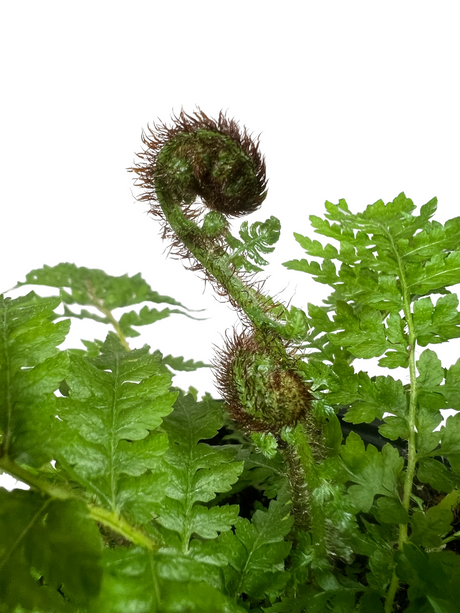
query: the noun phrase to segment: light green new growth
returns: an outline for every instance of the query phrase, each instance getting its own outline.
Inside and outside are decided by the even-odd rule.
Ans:
[[[236,340],[220,367],[222,377],[218,382],[233,418],[242,426],[253,432],[266,431],[279,436],[282,426],[303,422],[304,426],[291,442],[299,451],[300,463],[291,469],[291,480],[299,483],[294,489],[294,497],[305,481],[317,482],[315,462],[305,460],[313,457],[312,444],[319,448],[324,445],[321,433],[310,414],[310,394],[302,373],[288,349],[286,340],[299,339],[306,334],[305,313],[293,307],[290,311],[263,295],[238,269],[254,272],[261,269],[255,265],[266,263],[260,254],[270,252],[279,235],[280,223],[274,218],[250,227],[244,222],[240,231],[241,242],[228,232],[224,215],[241,216],[258,208],[265,198],[265,167],[255,144],[231,122],[221,115],[217,123],[197,112],[194,118],[181,114],[174,127],[149,140],[145,139],[151,150],[139,156],[148,160],[133,169],[140,178],[140,184],[147,190],[141,198],[153,202],[152,212],[163,221],[166,235],[170,236],[177,254],[191,261],[193,270],[202,270],[220,294],[225,296],[251,326],[254,343]],[[324,532],[324,518],[312,495],[304,495],[294,501],[297,508],[308,501],[308,510],[304,509],[302,517],[311,516],[317,524],[322,523]],[[189,208],[198,197],[212,211],[205,216],[202,227],[197,224],[196,213]],[[327,552],[323,542],[315,538],[314,546],[326,565]]]
[[[351,214],[344,199],[337,205],[326,203],[328,221],[312,215],[311,220],[317,232],[338,241],[341,250],[297,234],[296,238],[309,255],[322,258],[323,263],[294,260],[285,264],[288,268],[313,273],[318,281],[331,285],[334,290],[321,314],[311,305],[310,313],[315,319],[319,314],[326,334],[318,344],[318,325],[311,331],[307,343],[320,351],[310,357],[313,372],[315,359],[328,360],[329,401],[351,405],[344,419],[353,423],[369,422],[376,418],[385,420],[379,431],[393,441],[400,437],[407,440],[407,459],[404,470],[401,458],[386,444],[387,458],[378,470],[383,472],[383,480],[374,473],[366,482],[357,480],[355,468],[348,474],[354,482],[365,484],[367,501],[351,486],[349,494],[361,510],[368,512],[377,493],[391,498],[378,500],[377,518],[391,511],[394,522],[399,523],[397,546],[403,551],[408,540],[414,541],[417,512],[412,515],[414,499],[413,488],[418,463],[428,456],[449,455],[442,442],[452,428],[451,417],[440,433],[432,432],[441,422],[440,408],[458,408],[446,386],[440,386],[445,376],[435,353],[427,349],[417,361],[417,343],[425,347],[430,342],[438,343],[460,336],[458,299],[445,288],[460,282],[459,252],[460,218],[451,219],[444,225],[429,221],[436,209],[436,198],[421,207],[420,216],[413,216],[414,204],[401,193],[392,203],[384,204],[381,200],[367,207],[363,213]],[[390,377],[369,378],[363,373],[354,373],[347,355],[352,359],[379,357],[379,365],[390,368],[401,366],[409,369],[410,384],[405,387]],[[386,596],[385,612],[393,611],[394,599],[401,579],[394,565]],[[447,521],[438,530],[449,532],[452,515],[445,515]],[[442,293],[434,308],[431,298],[422,295]],[[418,479],[428,483],[433,477],[425,471]],[[348,461],[356,465],[358,455],[354,450]],[[337,376],[347,384],[339,389]],[[340,271],[336,270],[333,260],[341,262]],[[390,449],[394,460],[389,463]],[[411,526],[411,538],[407,526]]]

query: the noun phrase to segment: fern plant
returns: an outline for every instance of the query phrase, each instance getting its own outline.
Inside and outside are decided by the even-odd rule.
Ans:
[[[286,306],[264,293],[260,274],[280,235],[280,220],[241,224],[238,238],[231,234],[229,221],[259,209],[266,196],[265,164],[256,141],[223,113],[214,121],[200,111],[174,118],[173,126],[157,125],[143,139],[145,148],[133,170],[143,191],[138,199],[149,203],[173,254],[204,277],[218,294],[235,308],[240,324],[216,354],[213,366],[220,398],[176,387],[173,380],[176,371],[210,367],[187,356],[165,356],[147,346],[131,350],[128,339],[140,335],[138,329],[170,316],[194,317],[189,309],[172,298],[158,294],[138,275],[117,277],[69,263],[31,271],[17,288],[35,285],[56,288],[57,296],[44,298],[31,291],[17,298],[0,297],[0,469],[27,484],[30,490],[0,490],[0,613],[48,612],[91,613],[244,613],[396,612],[455,613],[460,599],[459,515],[460,503],[460,421],[457,414],[443,422],[442,409],[459,409],[460,361],[446,369],[432,349],[421,349],[460,337],[458,298],[448,288],[460,282],[460,217],[443,224],[431,220],[436,210],[435,198],[416,212],[413,202],[402,193],[390,203],[377,202],[354,214],[344,200],[326,204],[326,217],[310,216],[314,230],[335,244],[324,244],[298,233],[294,236],[309,258],[286,261],[286,268],[309,274],[333,290],[323,305]],[[74,318],[92,320],[111,328],[103,340],[82,340],[84,349],[59,350]],[[382,374],[371,376],[353,363],[358,359],[377,359]],[[393,378],[386,369],[406,368],[406,379]]]

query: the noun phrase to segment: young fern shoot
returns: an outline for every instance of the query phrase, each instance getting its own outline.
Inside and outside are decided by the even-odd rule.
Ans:
[[[354,214],[344,200],[326,204],[326,218],[309,217],[316,232],[335,241],[326,245],[296,233],[295,237],[311,259],[285,262],[287,268],[308,273],[333,289],[323,306],[308,305],[308,312],[273,301],[256,279],[280,235],[280,222],[274,217],[253,224],[243,221],[237,238],[231,234],[229,221],[258,210],[267,195],[265,165],[256,140],[221,113],[215,121],[200,111],[174,118],[172,127],[159,125],[142,137],[146,148],[133,170],[143,190],[140,200],[149,202],[174,255],[203,276],[220,296],[229,301],[241,320],[240,332],[228,333],[213,362],[220,400],[172,386],[173,371],[193,370],[211,365],[128,344],[141,328],[174,315],[193,317],[188,307],[153,290],[140,274],[115,277],[102,271],[64,263],[31,271],[20,284],[54,287],[59,296],[44,298],[32,292],[13,299],[0,294],[0,469],[30,486],[29,491],[0,489],[0,612],[109,613],[134,610],[139,613],[324,613],[456,613],[460,597],[460,361],[445,369],[434,351],[425,347],[460,338],[459,300],[451,287],[460,284],[460,217],[441,224],[431,219],[437,207],[434,198],[416,213],[414,203],[402,193],[390,203],[379,201]],[[82,340],[84,348],[61,349],[72,320],[86,320],[114,328],[101,340]],[[356,359],[376,359],[382,369],[377,376],[356,368]],[[404,381],[388,375],[384,369],[406,368]],[[443,424],[442,409],[457,410]]]
[[[320,507],[309,494],[320,482],[314,459],[324,447],[320,417],[311,412],[311,395],[295,342],[303,338],[307,331],[305,314],[293,306],[290,311],[264,294],[248,273],[241,270],[260,270],[247,260],[264,261],[259,252],[268,252],[279,235],[279,222],[273,218],[248,230],[247,223],[240,233],[243,243],[230,235],[228,219],[249,214],[258,209],[266,197],[265,164],[258,145],[238,124],[221,113],[217,120],[210,119],[200,110],[191,115],[182,113],[175,118],[173,127],[158,125],[142,138],[146,148],[139,156],[141,161],[132,169],[144,191],[138,200],[150,202],[151,212],[163,225],[163,236],[171,239],[171,251],[188,262],[191,270],[202,271],[220,295],[226,297],[237,311],[243,323],[244,331],[229,341],[216,360],[217,384],[232,416],[242,429],[251,434],[261,448],[276,448],[280,442],[293,448],[285,455],[291,465],[290,475],[296,499],[294,503],[295,515],[302,526],[306,519],[317,536],[314,541],[319,559],[328,559],[324,545],[324,516]],[[200,206],[197,199],[210,210],[199,225]]]

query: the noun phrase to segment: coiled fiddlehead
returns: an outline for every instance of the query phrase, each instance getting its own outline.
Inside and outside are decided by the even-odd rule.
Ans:
[[[221,296],[226,297],[237,310],[246,330],[229,341],[216,360],[217,384],[235,420],[246,432],[267,434],[278,443],[287,442],[289,449],[285,455],[289,463],[295,513],[299,525],[309,524],[317,559],[325,559],[324,519],[321,506],[314,503],[313,489],[322,485],[314,464],[321,451],[321,433],[310,410],[311,396],[289,331],[287,309],[262,293],[260,286],[234,265],[226,238],[229,234],[228,218],[244,216],[258,209],[266,197],[265,163],[256,142],[232,120],[228,120],[222,112],[215,121],[199,110],[192,116],[181,112],[171,128],[161,123],[142,137],[145,149],[139,156],[140,162],[130,169],[138,175],[137,184],[144,190],[139,200],[149,202],[152,213],[163,225],[163,238],[169,238],[171,252],[185,261],[192,270],[202,271]],[[199,221],[203,206],[209,209],[200,226]]]
[[[202,272],[220,294],[228,298],[234,307],[242,311],[254,323],[263,321],[268,326],[279,326],[279,322],[271,313],[276,310],[272,300],[260,293],[259,288],[250,283],[233,266],[226,251],[225,237],[228,232],[228,218],[241,216],[257,210],[266,196],[265,164],[256,144],[245,131],[241,132],[236,122],[228,119],[221,112],[217,121],[209,118],[200,111],[191,116],[182,112],[170,128],[161,123],[141,136],[146,149],[137,156],[142,160],[131,169],[138,177],[136,184],[144,190],[139,200],[149,202],[151,214],[159,219],[163,227],[163,238],[169,238],[171,253],[189,263],[189,269]],[[195,201],[199,198],[209,210],[201,226],[196,223],[204,208]]]

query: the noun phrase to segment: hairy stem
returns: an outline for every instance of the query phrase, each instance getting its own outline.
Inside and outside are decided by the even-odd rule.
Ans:
[[[305,498],[307,506],[308,522],[308,527],[311,534],[312,544],[315,554],[315,561],[314,565],[318,570],[323,570],[329,566],[327,559],[326,532],[325,518],[321,493],[322,479],[318,473],[316,462],[308,438],[308,429],[303,423],[299,423],[290,431],[283,436],[287,442],[291,444],[298,458],[301,470],[300,476],[294,467],[292,478],[293,484],[300,491],[304,486],[305,490]],[[295,484],[300,479],[301,483]]]
[[[201,246],[210,240],[202,230],[192,221],[186,218],[180,206],[171,199],[164,196],[157,186],[157,196],[167,221],[177,236],[194,258],[211,274],[221,287],[225,289],[232,301],[238,305],[245,313],[253,325],[257,328],[264,324],[271,328],[279,328],[279,323],[268,315],[264,307],[268,303],[268,299],[259,294],[242,280],[235,269],[230,265],[226,254],[220,247],[219,249]]]
[[[281,340],[283,336],[283,327],[281,321],[274,316],[274,312],[270,315],[270,307],[276,306],[271,299],[263,296],[246,283],[231,264],[230,258],[219,242],[207,233],[205,227],[201,228],[191,219],[187,218],[181,206],[168,191],[162,189],[161,181],[157,181],[155,185],[156,197],[171,228],[190,254],[196,259],[210,276],[223,288],[233,304],[238,306],[246,315],[254,327],[254,334],[260,344],[265,345],[278,362],[289,361],[289,357]],[[291,480],[293,484],[294,496],[298,498],[299,513],[308,523],[312,536],[313,545],[316,555],[315,562],[319,570],[328,567],[325,533],[325,522],[322,505],[316,494],[320,497],[321,480],[318,475],[306,424],[300,423],[291,430],[286,440],[294,449],[286,455],[291,458]],[[279,305],[278,314],[284,307]],[[266,333],[275,330],[275,335]]]

